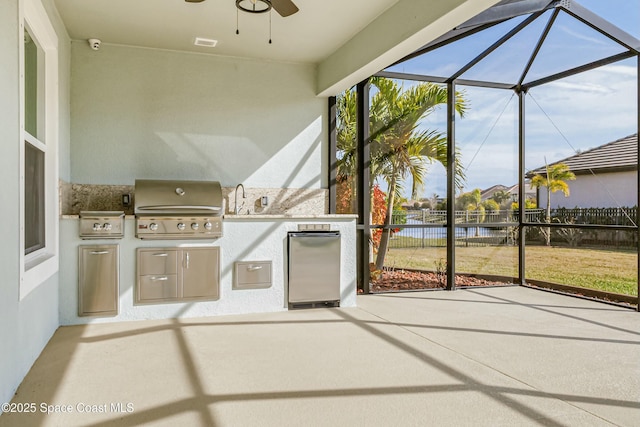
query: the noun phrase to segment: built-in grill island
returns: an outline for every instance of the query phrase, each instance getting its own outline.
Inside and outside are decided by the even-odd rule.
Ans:
[[[136,237],[140,239],[169,240],[173,239],[191,240],[215,239],[222,236],[224,207],[220,183],[215,181],[136,180],[134,210],[136,218]],[[153,248],[141,247],[137,249],[137,286],[134,300],[136,304],[155,304],[180,301],[214,300],[219,298],[220,273],[220,247],[205,245],[197,247],[164,247]]]
[[[224,211],[224,205],[220,183],[216,181],[141,180],[135,180],[135,198],[134,211],[136,218],[136,237],[143,239],[211,239],[221,237],[223,232],[222,224]]]
[[[225,182],[169,180],[152,180],[147,176],[125,186],[81,186],[82,203],[73,203],[73,209],[80,207],[80,218],[71,210],[60,217],[60,252],[59,321],[61,325],[89,324],[95,321],[106,322],[275,312],[283,310],[333,306],[354,307],[356,300],[356,216],[324,214],[325,204],[287,212],[315,189],[306,190],[302,193],[283,188],[282,194],[273,196],[270,205],[278,213],[241,210],[242,214],[231,214],[227,203],[234,207],[234,186],[225,187]],[[245,206],[257,206],[265,193],[259,187],[247,190]],[[288,240],[288,233],[312,232],[312,237],[294,235]],[[120,211],[130,199],[131,205]]]

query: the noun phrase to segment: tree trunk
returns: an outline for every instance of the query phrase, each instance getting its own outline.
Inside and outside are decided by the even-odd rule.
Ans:
[[[392,222],[392,218],[396,183],[395,177],[393,177],[389,185],[387,201],[387,210],[384,223],[385,227],[382,232],[376,260],[376,269],[380,270],[383,268],[391,231],[388,227]]]

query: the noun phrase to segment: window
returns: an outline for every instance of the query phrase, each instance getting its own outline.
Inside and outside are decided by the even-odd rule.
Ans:
[[[44,199],[45,193],[44,167],[45,153],[32,145],[28,142],[25,142],[25,210],[24,223],[25,255],[29,254],[45,247],[46,238],[45,231],[45,203]]]
[[[21,210],[21,270],[20,299],[24,297],[58,271],[58,182],[57,149],[58,125],[58,62],[57,37],[46,12],[39,0],[25,0],[21,9],[23,41],[20,51],[21,59],[21,127],[22,131],[21,146],[21,192],[23,196],[20,206]]]
[[[38,98],[42,91],[38,89],[38,84],[42,77],[42,69],[39,73],[38,65],[42,62],[42,51],[27,28],[24,29],[24,100],[25,134],[26,138],[25,145],[24,180],[25,184],[24,193],[24,224],[25,256],[45,247],[46,238],[45,231],[45,204],[44,199],[45,191],[44,184],[45,160],[46,146],[43,141],[43,132],[39,132],[38,125],[43,122],[41,115],[43,100]]]

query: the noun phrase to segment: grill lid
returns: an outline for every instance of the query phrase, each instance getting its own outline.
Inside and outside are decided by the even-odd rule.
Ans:
[[[191,181],[169,180],[135,180],[135,198],[134,211],[136,215],[198,215],[221,216],[223,212],[223,201],[220,183],[216,181]]]

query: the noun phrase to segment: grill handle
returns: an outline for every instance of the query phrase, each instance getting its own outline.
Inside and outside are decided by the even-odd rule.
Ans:
[[[221,207],[196,205],[153,205],[151,206],[142,206],[138,207],[138,211],[148,210],[151,211],[156,211],[160,210],[164,211],[169,210],[183,211],[188,210],[207,210],[217,212],[221,210]]]

